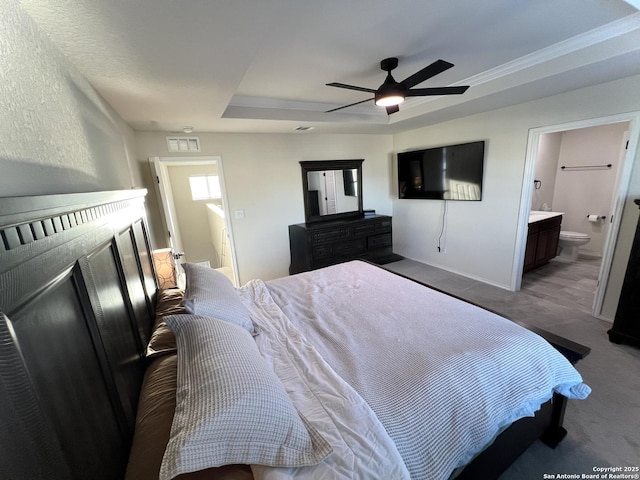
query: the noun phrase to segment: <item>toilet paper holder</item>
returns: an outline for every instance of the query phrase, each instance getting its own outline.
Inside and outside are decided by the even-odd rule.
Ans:
[[[588,216],[587,214],[587,219],[592,222],[595,221],[604,221],[607,217],[603,215],[597,215],[589,214]]]

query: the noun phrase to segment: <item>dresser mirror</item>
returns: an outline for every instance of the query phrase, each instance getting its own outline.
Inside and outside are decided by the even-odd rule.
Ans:
[[[301,161],[305,214],[305,223],[347,218],[363,217],[362,185],[362,158],[353,160]]]

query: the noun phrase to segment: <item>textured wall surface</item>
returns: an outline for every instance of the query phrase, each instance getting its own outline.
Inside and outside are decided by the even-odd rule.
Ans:
[[[120,189],[140,185],[139,174],[131,171],[129,160],[134,149],[134,136],[132,131],[95,91],[89,83],[53,44],[15,0],[4,0],[0,20],[0,190],[0,196],[44,194]]]

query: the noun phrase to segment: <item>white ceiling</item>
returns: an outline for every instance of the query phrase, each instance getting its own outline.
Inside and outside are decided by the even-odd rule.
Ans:
[[[640,73],[640,0],[293,0],[20,0],[24,8],[128,124],[137,130],[180,131],[183,126],[193,126],[195,132],[291,132],[298,126],[311,126],[322,132],[392,133]],[[380,59],[396,55],[401,62],[393,74],[400,81],[441,57],[456,66],[418,86],[423,87],[471,84],[471,88],[461,96],[410,98],[395,115],[387,116],[384,109],[369,102],[328,114],[326,110],[369,98],[371,94],[325,86],[332,81],[376,89],[386,77],[379,67]]]

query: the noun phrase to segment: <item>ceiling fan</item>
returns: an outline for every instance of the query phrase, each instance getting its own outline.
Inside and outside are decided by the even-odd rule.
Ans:
[[[399,112],[399,104],[409,97],[463,94],[470,86],[435,87],[427,88],[411,88],[444,71],[455,65],[441,59],[436,61],[398,83],[392,76],[390,72],[398,66],[398,58],[392,57],[381,61],[380,65],[382,70],[387,72],[387,77],[377,90],[340,83],[328,83],[329,86],[373,93],[375,97],[364,100],[329,110],[325,113],[332,112],[369,101],[374,99],[376,105],[385,107],[388,115]]]

